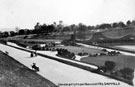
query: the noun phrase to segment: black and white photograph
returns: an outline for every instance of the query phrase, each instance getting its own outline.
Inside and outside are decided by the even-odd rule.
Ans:
[[[135,0],[0,0],[0,87],[135,87]]]

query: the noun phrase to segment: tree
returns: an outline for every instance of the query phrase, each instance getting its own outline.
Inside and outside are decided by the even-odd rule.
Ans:
[[[71,31],[75,31],[77,27],[75,24],[74,24],[70,25],[70,27]]]
[[[133,20],[132,23],[133,26],[135,26],[135,20]]]
[[[39,28],[41,27],[39,22],[37,22],[37,23],[34,27],[35,30],[41,29]]]
[[[22,29],[18,31],[19,36],[20,35],[24,35],[25,33],[26,32]]]
[[[111,61],[105,61],[105,66],[108,71],[110,71],[114,70],[115,66],[116,66],[115,62]]]
[[[10,31],[10,36],[15,36],[16,34],[14,31]]]
[[[46,33],[48,32],[47,27],[48,26],[44,23],[45,24],[41,25],[41,27],[38,32],[41,34]]]
[[[81,23],[79,23],[78,25],[77,32],[78,30],[77,36],[78,38],[83,40],[83,39],[87,38],[85,36],[86,31],[88,30],[87,26]]]
[[[29,29],[26,29],[25,31],[25,35],[26,33],[27,35],[32,33],[31,32]]]
[[[52,25],[48,25],[47,28],[47,33],[52,33],[54,31],[55,27]]]
[[[67,32],[65,31],[70,31],[70,28],[67,26],[63,28],[63,31]]]
[[[125,27],[125,24],[123,22],[119,22],[118,25],[120,27]]]
[[[111,25],[111,24],[102,24],[97,27],[100,29],[104,29],[113,27]]]
[[[70,40],[74,42],[75,40],[75,34],[72,34]]]
[[[112,26],[114,28],[118,27],[118,23],[113,23]]]
[[[9,32],[5,32],[7,31],[3,32],[3,37],[8,37],[9,36]]]
[[[126,23],[126,25],[130,25],[131,23],[131,21],[129,19]]]
[[[91,30],[95,28],[94,26],[88,26],[88,30]]]

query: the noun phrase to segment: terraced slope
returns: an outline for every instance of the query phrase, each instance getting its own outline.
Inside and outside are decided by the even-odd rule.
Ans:
[[[135,29],[126,29],[128,30],[124,29],[110,29],[112,30],[108,30],[103,32],[98,32],[91,34],[93,35],[89,37],[93,37],[91,39],[87,40],[80,41],[83,43],[90,44],[94,42],[98,43],[99,44],[107,44],[105,45],[109,44],[113,45],[112,44],[114,45],[115,44],[134,44],[135,42]]]
[[[108,30],[102,33],[103,35],[109,38],[116,39],[114,38],[118,39],[124,37],[128,35],[135,35],[135,29],[112,29]]]

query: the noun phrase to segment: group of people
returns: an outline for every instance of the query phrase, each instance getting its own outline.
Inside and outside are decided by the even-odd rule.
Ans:
[[[30,66],[33,68],[31,69],[35,71],[39,71],[39,67],[36,66],[36,63],[32,63],[34,64]],[[35,51],[36,52],[31,52],[30,57],[36,57],[37,56],[37,52]]]
[[[35,56],[36,57],[37,56],[37,52],[35,51],[36,52],[31,52],[30,57],[34,57]]]

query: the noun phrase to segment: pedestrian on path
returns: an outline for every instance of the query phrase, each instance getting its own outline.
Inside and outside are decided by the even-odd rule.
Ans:
[[[34,56],[33,52],[31,52],[30,57],[33,57]]]
[[[35,55],[36,57],[37,55],[36,49],[34,53]]]

